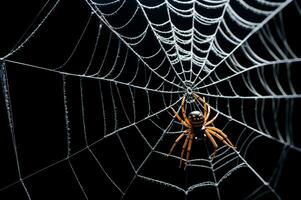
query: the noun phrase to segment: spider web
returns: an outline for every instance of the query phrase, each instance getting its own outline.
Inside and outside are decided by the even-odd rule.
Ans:
[[[171,199],[197,199],[202,198],[219,199],[291,199],[298,194],[298,187],[294,185],[300,178],[301,149],[298,118],[300,114],[300,103],[301,91],[299,78],[301,57],[298,27],[300,23],[301,6],[299,1],[286,0],[242,0],[162,0],[158,1],[138,0],[104,0],[48,1],[35,2],[5,2],[1,2],[1,41],[0,78],[1,82],[0,115],[1,144],[0,191],[1,199],[43,199],[48,198],[99,199],[110,194],[110,199],[152,199],[167,196]],[[213,115],[220,114],[214,124],[229,136],[236,148],[231,150],[218,141],[219,148],[213,159],[211,142],[201,137],[193,143],[191,157],[185,170],[178,168],[182,143],[179,143],[173,154],[167,155],[174,140],[186,129],[172,116],[171,107],[180,110],[181,96],[186,95],[186,112],[203,109],[192,97],[193,92],[205,98],[212,110]]]

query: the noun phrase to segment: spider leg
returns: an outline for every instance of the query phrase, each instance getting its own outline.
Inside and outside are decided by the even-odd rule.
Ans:
[[[204,111],[207,111],[205,116],[205,113],[204,116],[204,124],[206,124],[208,119],[209,119],[210,113],[211,115],[211,110],[209,105],[205,102],[205,101],[204,99],[205,104],[204,102],[205,109],[204,107]]]
[[[215,158],[215,154],[218,147],[218,146],[214,139],[211,135],[206,129],[205,132],[205,133],[207,137],[208,137],[212,144],[214,148],[213,157],[214,158]]]
[[[189,137],[187,136],[183,145],[182,148],[180,161],[179,168],[181,168],[183,160],[184,153],[186,149],[188,143]]]
[[[177,139],[176,139],[169,152],[169,156],[173,151],[174,149],[177,144],[183,137],[187,132],[189,130],[185,130],[182,134],[179,135]]]
[[[185,127],[190,128],[190,125],[189,125],[183,120],[181,118],[175,110],[171,107],[171,108],[174,113],[176,117],[179,121],[179,122],[185,126]]]
[[[188,159],[189,161],[190,153],[191,149],[194,136],[194,134],[190,132],[189,136],[189,140],[187,149],[186,154],[186,160],[185,165],[186,163],[185,167],[186,169],[187,163]]]
[[[194,93],[193,94],[194,96],[199,102],[204,104],[205,102],[206,104],[205,100],[198,95]]]
[[[227,142],[228,143],[229,143],[231,147],[235,147],[234,146],[226,134],[224,133],[219,129],[215,127],[210,126],[205,128],[209,129],[207,130],[211,130],[217,133],[223,137]]]
[[[219,134],[212,130],[208,129],[207,130],[208,132],[220,140],[221,142],[229,147],[233,147],[233,145],[232,145],[226,141],[224,137],[220,136]]]
[[[212,124],[216,119],[217,118],[219,114],[217,113],[211,120],[205,123],[205,126]]]
[[[204,123],[205,125],[210,115],[211,110],[210,107],[210,105],[209,107],[204,98],[205,97],[201,98],[199,95],[195,94],[194,93],[195,98],[201,103],[203,103],[204,115]]]
[[[189,119],[187,117],[185,109],[185,104],[184,106],[185,100],[185,96],[182,97],[181,107],[182,113],[184,120],[186,123],[187,124],[191,126]]]

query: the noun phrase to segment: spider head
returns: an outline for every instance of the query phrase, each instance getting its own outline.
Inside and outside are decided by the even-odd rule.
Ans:
[[[190,122],[194,127],[198,127],[203,126],[204,119],[203,114],[201,111],[193,111],[189,113],[188,117]]]

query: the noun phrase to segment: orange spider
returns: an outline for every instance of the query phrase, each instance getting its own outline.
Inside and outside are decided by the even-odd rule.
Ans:
[[[214,151],[213,155],[215,155],[218,146],[212,135],[214,136],[222,142],[229,147],[233,148],[234,146],[225,133],[224,133],[219,129],[213,126],[213,122],[214,122],[218,115],[217,113],[211,120],[208,120],[210,115],[210,106],[206,103],[204,98],[202,98],[196,94],[193,94],[194,97],[199,103],[203,103],[204,114],[200,111],[192,111],[187,117],[184,105],[185,100],[185,96],[182,97],[181,107],[183,118],[183,120],[179,115],[172,107],[172,109],[175,115],[179,122],[187,128],[175,141],[170,150],[169,154],[171,154],[175,147],[178,142],[186,135],[186,138],[182,147],[180,164],[179,166],[181,169],[181,163],[182,165],[183,157],[186,150],[186,160],[185,165],[189,158],[193,140],[196,137],[208,137],[214,147]]]

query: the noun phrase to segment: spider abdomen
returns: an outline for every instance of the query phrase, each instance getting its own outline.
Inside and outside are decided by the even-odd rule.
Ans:
[[[195,137],[199,138],[203,138],[204,132],[204,130],[202,128],[204,124],[204,118],[202,112],[198,111],[193,111],[190,113],[189,114],[188,118],[192,127],[191,126],[191,130],[195,136]]]

